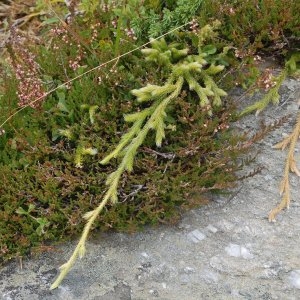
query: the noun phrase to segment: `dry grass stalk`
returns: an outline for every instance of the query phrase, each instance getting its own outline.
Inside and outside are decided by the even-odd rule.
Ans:
[[[296,144],[299,138],[300,134],[300,112],[298,115],[297,122],[292,133],[285,138],[279,143],[274,146],[273,148],[284,150],[289,145],[289,149],[286,161],[283,180],[281,181],[280,188],[280,195],[283,195],[281,201],[278,206],[273,209],[269,214],[269,221],[275,222],[275,219],[278,213],[285,208],[289,208],[290,202],[290,186],[289,179],[290,171],[294,173],[300,177],[300,172],[296,165],[296,161],[294,155]]]

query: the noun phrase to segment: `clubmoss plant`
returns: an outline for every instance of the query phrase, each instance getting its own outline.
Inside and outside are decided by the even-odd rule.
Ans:
[[[83,166],[82,162],[85,155],[89,155],[93,156],[97,154],[98,152],[98,150],[94,148],[89,148],[81,146],[78,146],[76,150],[75,159],[75,166],[78,168],[82,168]]]
[[[296,164],[296,160],[294,156],[296,145],[300,135],[300,114],[298,113],[297,121],[292,133],[285,138],[279,143],[272,147],[278,149],[284,150],[285,148],[289,146],[288,154],[286,160],[283,178],[280,185],[280,195],[282,195],[282,199],[278,206],[271,210],[269,214],[269,221],[275,222],[275,219],[278,213],[285,208],[289,208],[290,200],[290,191],[289,176],[290,172],[294,173],[300,177],[300,171]]]
[[[219,107],[222,103],[221,98],[227,95],[223,89],[219,88],[214,79],[215,75],[223,70],[224,66],[219,64],[217,59],[210,59],[210,55],[216,53],[209,48],[206,53],[204,44],[210,35],[221,23],[215,22],[212,26],[208,25],[201,29],[199,33],[198,53],[194,55],[188,55],[189,50],[183,47],[179,44],[167,44],[164,39],[151,41],[152,48],[147,48],[142,51],[146,57],[146,59],[166,68],[170,72],[166,79],[165,84],[160,86],[149,84],[142,88],[133,90],[132,94],[136,96],[138,103],[147,104],[145,108],[135,113],[125,115],[125,121],[133,124],[126,134],[123,135],[119,144],[116,148],[101,161],[103,165],[108,164],[112,158],[120,158],[121,160],[116,170],[109,175],[106,180],[107,190],[101,202],[97,208],[85,214],[84,217],[87,221],[81,237],[73,253],[67,263],[60,267],[61,271],[56,281],[52,284],[51,289],[57,288],[72,266],[78,256],[82,258],[86,252],[85,244],[89,233],[96,219],[108,203],[115,205],[118,201],[118,189],[123,173],[133,171],[134,161],[138,150],[145,140],[150,131],[154,131],[156,146],[160,148],[165,137],[165,130],[167,126],[168,109],[180,95],[186,83],[190,91],[194,91],[199,99],[200,106],[204,107],[208,107],[208,111],[211,115],[213,107]]]
[[[290,192],[289,175],[290,171],[300,177],[300,172],[296,165],[296,161],[294,155],[296,144],[300,134],[300,115],[298,114],[297,121],[292,133],[285,138],[279,143],[274,146],[275,149],[279,149],[283,150],[289,146],[289,149],[286,161],[283,179],[280,185],[280,195],[283,195],[281,201],[278,206],[271,210],[269,214],[269,221],[275,222],[275,218],[280,211],[285,208],[289,208],[290,200]],[[241,116],[251,113],[255,110],[257,115],[268,106],[271,102],[275,105],[279,103],[279,89],[285,79],[289,76],[294,75],[299,73],[299,69],[298,65],[300,61],[300,53],[296,53],[298,52],[292,54],[285,64],[285,68],[281,72],[275,80],[274,86],[266,93],[262,99],[256,102],[248,107],[242,111]]]
[[[251,113],[255,111],[256,111],[256,115],[257,115],[263,110],[271,103],[275,104],[276,106],[279,102],[280,97],[279,92],[279,90],[283,82],[287,77],[296,73],[298,69],[297,68],[297,63],[300,62],[300,53],[294,53],[286,63],[284,68],[277,77],[272,80],[272,82],[267,83],[271,85],[272,83],[273,82],[273,85],[263,97],[262,99],[258,101],[244,109],[241,113],[241,116]]]

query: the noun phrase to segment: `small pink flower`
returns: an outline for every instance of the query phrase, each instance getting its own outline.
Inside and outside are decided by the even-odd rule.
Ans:
[[[230,7],[229,9],[229,13],[230,15],[234,15],[235,13],[235,12],[234,8]]]

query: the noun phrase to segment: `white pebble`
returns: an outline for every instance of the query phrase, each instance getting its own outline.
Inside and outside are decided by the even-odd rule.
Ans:
[[[237,257],[241,257],[245,259],[252,259],[253,257],[253,256],[248,249],[242,246],[236,244],[232,244],[230,243],[225,249],[226,253],[230,256]]]
[[[204,234],[197,229],[191,232],[187,235],[190,240],[195,243],[199,243],[200,241],[205,239],[207,237]]]
[[[289,281],[292,286],[298,289],[300,289],[300,270],[295,270],[291,272],[289,276]]]

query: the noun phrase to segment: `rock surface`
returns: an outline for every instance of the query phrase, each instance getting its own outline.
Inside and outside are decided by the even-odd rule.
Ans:
[[[269,223],[267,219],[268,212],[277,204],[280,199],[278,187],[282,177],[286,152],[272,149],[271,146],[280,141],[283,136],[291,131],[299,111],[297,102],[300,97],[300,88],[299,81],[288,78],[281,89],[281,104],[276,107],[270,107],[258,117],[248,116],[238,126],[242,129],[251,130],[257,128],[260,119],[270,123],[284,115],[291,114],[286,124],[268,135],[255,147],[260,151],[256,163],[265,167],[261,173],[244,181],[232,196],[215,196],[211,204],[186,213],[179,225],[172,227],[163,226],[131,235],[117,233],[111,234],[99,234],[99,238],[88,241],[86,256],[76,264],[58,289],[50,291],[49,287],[58,273],[58,267],[68,259],[74,248],[75,242],[63,245],[55,252],[43,254],[38,259],[23,259],[23,267],[17,262],[11,262],[2,269],[0,275],[0,299],[7,300],[54,300],[58,299],[71,300],[135,300],[158,299],[164,300],[235,299],[263,299],[296,300],[300,298],[300,179],[291,174],[292,200],[290,209],[279,214],[276,223]],[[299,164],[300,158],[299,146],[296,155]]]

